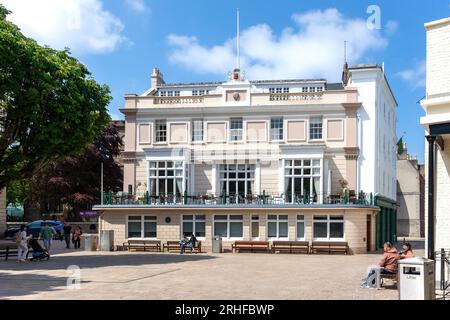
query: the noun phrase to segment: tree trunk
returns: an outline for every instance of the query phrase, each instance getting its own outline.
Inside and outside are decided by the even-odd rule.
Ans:
[[[35,221],[40,219],[41,217],[39,205],[30,201],[31,200],[25,200],[24,203],[24,221],[29,222]]]

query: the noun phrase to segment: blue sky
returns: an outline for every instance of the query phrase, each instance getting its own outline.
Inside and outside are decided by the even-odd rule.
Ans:
[[[114,119],[120,117],[119,108],[123,106],[124,93],[142,93],[149,88],[149,76],[153,66],[159,66],[167,82],[220,81],[226,79],[226,71],[234,68],[235,9],[240,7],[243,38],[243,64],[250,78],[294,78],[324,77],[332,81],[338,80],[341,72],[343,39],[349,41],[349,63],[385,63],[386,73],[398,102],[398,136],[405,134],[409,152],[423,161],[424,135],[419,119],[423,112],[417,102],[424,97],[425,22],[450,16],[450,0],[416,1],[397,0],[393,1],[352,1],[348,0],[330,1],[280,0],[276,1],[236,0],[64,0],[0,0],[15,13],[10,18],[29,36],[57,48],[70,47],[74,55],[87,65],[98,82],[109,84],[114,98],[109,108]],[[370,17],[366,9],[371,5],[377,5],[381,10],[381,30],[368,30],[364,23]]]

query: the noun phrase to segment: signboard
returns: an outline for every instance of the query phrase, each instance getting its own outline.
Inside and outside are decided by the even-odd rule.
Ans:
[[[98,212],[96,211],[81,211],[80,214],[81,217],[85,217],[87,218],[94,217],[98,217]]]

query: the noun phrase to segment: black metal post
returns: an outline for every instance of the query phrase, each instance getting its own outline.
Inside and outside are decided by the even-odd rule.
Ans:
[[[435,205],[435,178],[435,148],[436,136],[427,136],[428,145],[429,149],[428,156],[428,243],[428,258],[434,261],[435,257],[435,246],[434,242],[435,238],[435,221],[434,217]]]
[[[444,301],[445,299],[446,281],[445,278],[445,270],[446,254],[445,249],[441,249],[441,290],[445,291],[444,292]]]

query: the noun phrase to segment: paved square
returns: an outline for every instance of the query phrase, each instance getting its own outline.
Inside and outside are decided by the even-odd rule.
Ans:
[[[398,299],[397,290],[388,283],[388,287],[381,290],[367,289],[360,289],[359,285],[369,266],[377,263],[380,255],[357,255],[353,256],[333,255],[315,255],[219,254],[185,255],[161,253],[136,253],[120,252],[110,253],[75,251],[57,248],[50,261],[20,264],[13,259],[7,262],[0,260],[0,299],[193,299],[273,299],[277,300],[296,299]],[[69,275],[66,269],[71,265],[79,266],[81,270],[81,288],[77,290],[70,289],[66,286]]]

